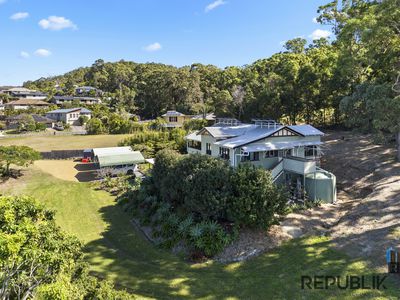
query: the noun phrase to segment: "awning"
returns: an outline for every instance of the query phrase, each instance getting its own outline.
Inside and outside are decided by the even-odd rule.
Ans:
[[[199,134],[198,136],[196,132],[194,132],[190,134],[185,137],[186,140],[189,140],[201,142],[201,137]]]
[[[146,162],[142,154],[138,151],[134,151],[134,152],[122,154],[110,155],[106,155],[97,157],[99,165],[100,168],[107,167],[109,167],[121,165],[128,165],[142,163]]]
[[[240,148],[244,151],[247,152],[259,152],[264,151],[275,150],[292,149],[296,147],[308,146],[319,145],[323,144],[322,142],[318,141],[292,141],[288,142],[280,142],[272,143],[254,144]]]

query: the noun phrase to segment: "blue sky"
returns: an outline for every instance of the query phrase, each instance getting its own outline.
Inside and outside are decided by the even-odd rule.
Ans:
[[[107,61],[128,60],[139,62],[158,62],[180,66],[198,62],[206,64],[214,64],[220,67],[232,65],[240,66],[271,55],[282,50],[282,43],[286,40],[300,36],[306,38],[311,42],[313,36],[328,36],[330,32],[328,27],[313,22],[318,6],[327,3],[328,0],[122,0],[0,0],[0,35],[1,39],[0,62],[0,85],[20,85],[23,81],[37,79],[43,76],[58,75],[78,67],[91,65],[96,59],[101,58]]]

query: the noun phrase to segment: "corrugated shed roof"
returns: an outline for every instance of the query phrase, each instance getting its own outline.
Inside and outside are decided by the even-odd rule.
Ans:
[[[93,154],[96,156],[104,156],[113,154],[116,155],[130,153],[134,152],[130,146],[125,146],[121,147],[115,147],[97,148],[93,148]]]
[[[115,155],[116,154],[112,155],[99,156],[98,158],[99,166],[102,167],[109,167],[121,165],[125,165],[142,163],[146,162],[142,154],[138,151],[134,151],[134,152]]]
[[[252,124],[240,124],[242,125],[234,126],[214,126],[206,127],[201,131],[205,130],[209,132],[213,137],[218,138],[223,138],[234,137],[245,134],[247,132],[252,129],[256,128],[256,126]]]

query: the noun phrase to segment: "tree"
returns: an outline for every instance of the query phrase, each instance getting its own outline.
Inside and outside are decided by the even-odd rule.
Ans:
[[[79,117],[79,122],[81,125],[85,125],[88,121],[89,120],[88,116],[82,115]]]
[[[17,146],[14,145],[10,146],[0,146],[0,163],[2,167],[2,176],[8,176],[11,174],[10,169],[11,164],[18,166],[25,167],[31,164],[36,160],[40,159],[41,156],[39,152],[27,146]]]
[[[87,122],[86,127],[86,129],[88,133],[89,134],[93,134],[93,135],[105,133],[106,131],[106,129],[101,120],[97,118],[92,118]]]
[[[21,114],[19,119],[18,122],[18,131],[33,131],[36,129],[36,125],[34,120],[32,116],[28,114]]]
[[[306,39],[302,38],[296,38],[286,41],[286,42],[284,46],[286,50],[287,50],[290,52],[299,54],[300,53],[304,52],[306,43],[307,43]]]
[[[99,281],[94,277],[90,276],[87,265],[83,260],[82,244],[74,237],[62,232],[55,222],[55,213],[47,209],[35,199],[26,196],[16,197],[10,197],[0,196],[0,299],[88,299],[133,299],[130,295],[123,291],[116,291],[110,283],[105,281]]]

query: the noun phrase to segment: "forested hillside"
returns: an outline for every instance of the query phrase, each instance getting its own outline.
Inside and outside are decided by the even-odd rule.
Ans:
[[[122,60],[118,62],[105,62],[99,58],[91,67],[80,68],[63,75],[26,82],[25,86],[56,94],[55,84],[59,84],[67,95],[71,92],[74,84],[94,86],[106,92],[105,98],[112,109],[122,109],[139,114],[145,118],[154,118],[168,109],[176,109],[184,113],[197,113],[205,111],[213,111],[219,116],[233,116],[246,121],[253,117],[268,117],[282,120],[289,123],[308,122],[318,125],[345,123],[350,126],[381,133],[398,131],[400,114],[399,84],[400,52],[400,0],[369,1],[365,0],[336,0],[318,8],[318,22],[325,25],[330,25],[336,36],[331,40],[319,39],[308,45],[306,39],[298,38],[285,42],[284,51],[242,67],[233,66],[222,69],[212,65],[194,64],[190,66],[178,67],[154,63],[141,64]]]

